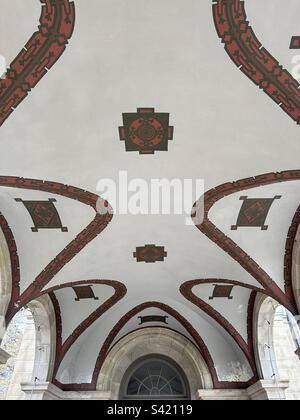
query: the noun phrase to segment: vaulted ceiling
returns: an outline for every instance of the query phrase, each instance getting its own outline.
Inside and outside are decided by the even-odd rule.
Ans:
[[[297,47],[298,24],[295,18],[300,11],[299,1],[290,0],[288,7],[278,0],[215,1],[181,0],[136,0],[42,1],[42,8],[37,0],[1,0],[0,53],[12,64],[0,85],[0,168],[0,224],[10,251],[13,282],[13,291],[7,321],[24,305],[44,294],[50,295],[56,313],[57,349],[54,381],[65,389],[94,388],[103,360],[114,344],[131,331],[152,326],[170,328],[185,336],[198,347],[210,369],[215,386],[246,386],[257,377],[252,338],[252,315],[256,294],[260,292],[271,296],[296,314],[297,310],[292,287],[291,256],[300,218],[299,208],[300,182],[299,151],[300,92],[293,68]],[[118,180],[120,171],[127,170],[129,179],[203,179],[205,184],[203,221],[186,224],[186,215],[141,215],[99,214],[97,184],[100,179]],[[100,197],[107,209],[114,206],[114,197],[107,192]],[[194,201],[203,202],[198,195],[190,200],[191,213]]]

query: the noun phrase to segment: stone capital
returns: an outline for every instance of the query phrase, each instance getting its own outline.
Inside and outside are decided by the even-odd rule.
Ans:
[[[273,381],[275,380],[261,380],[250,386],[247,390],[250,400],[286,400],[285,392],[289,386],[289,381],[287,380]]]

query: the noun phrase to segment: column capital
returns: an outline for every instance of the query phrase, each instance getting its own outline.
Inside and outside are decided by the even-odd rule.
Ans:
[[[239,389],[202,389],[197,391],[196,398],[198,400],[249,400],[248,393],[247,395],[247,390]]]
[[[270,380],[260,380],[248,388],[247,390],[250,400],[286,400],[285,392],[289,386],[289,380],[282,380],[278,381]]]
[[[25,399],[28,400],[111,400],[111,392],[91,391],[64,391],[57,387],[51,383],[47,382],[38,382],[36,383],[25,383],[21,384],[22,391],[25,393]]]

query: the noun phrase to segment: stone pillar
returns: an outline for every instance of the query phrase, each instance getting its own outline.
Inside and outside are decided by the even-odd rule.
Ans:
[[[300,360],[300,317],[298,314],[296,317],[295,315],[296,324],[298,328],[298,333],[296,339],[296,343],[297,351],[296,349],[295,353],[299,358]]]
[[[286,396],[285,392],[289,386],[289,380],[281,381],[276,382],[272,380],[260,380],[253,385],[249,387],[247,391],[249,396],[250,400],[286,400]]]
[[[7,391],[6,398],[8,400],[21,400],[25,398],[25,396],[21,389],[21,383],[24,382],[31,381],[32,379],[34,365],[35,355],[35,326],[34,321],[32,315],[28,315],[24,335],[22,339],[20,348],[15,361],[13,374]]]
[[[7,363],[8,359],[11,357],[6,351],[1,348],[0,349],[0,365],[3,364],[3,365]]]

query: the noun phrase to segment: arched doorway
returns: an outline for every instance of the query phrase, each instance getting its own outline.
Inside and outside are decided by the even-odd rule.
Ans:
[[[0,399],[32,399],[34,389],[40,384],[51,381],[53,369],[55,353],[56,338],[55,331],[55,316],[53,307],[51,301],[48,296],[43,296],[27,304],[26,308],[20,309],[8,326],[4,338],[3,343],[4,349],[12,356],[5,365],[0,366]],[[22,386],[26,384],[33,390],[29,394],[23,391]]]
[[[106,357],[99,374],[97,382],[97,391],[110,392],[112,401],[121,398],[128,397],[128,388],[130,380],[136,369],[143,367],[141,374],[146,369],[146,376],[144,376],[142,381],[147,379],[147,365],[142,367],[144,362],[155,362],[154,369],[158,363],[160,367],[168,365],[176,373],[183,385],[183,391],[182,395],[192,400],[197,398],[198,389],[213,389],[213,384],[210,372],[201,354],[195,345],[185,337],[169,329],[156,327],[150,327],[134,331],[121,339],[111,348]],[[164,378],[169,377],[166,371]],[[153,375],[157,375],[157,368]],[[152,369],[149,376],[151,376]]]
[[[190,399],[190,393],[187,379],[181,368],[171,359],[160,355],[149,355],[138,360],[132,364],[125,374],[120,389],[120,394],[119,399],[144,400],[148,399],[151,400],[167,399],[174,400],[178,399],[182,400],[186,399]]]
[[[256,355],[256,360],[260,379],[273,382],[276,387],[280,387],[280,383],[285,382],[285,394],[279,394],[278,399],[300,399],[300,393],[299,381],[300,375],[300,362],[298,357],[295,353],[300,343],[300,333],[296,321],[292,314],[272,298],[261,294],[257,296],[254,311],[254,347]]]

